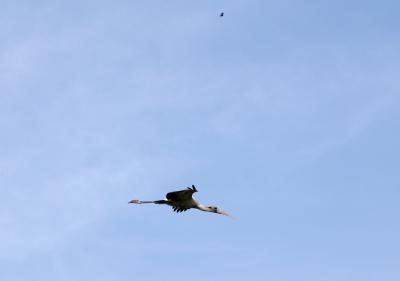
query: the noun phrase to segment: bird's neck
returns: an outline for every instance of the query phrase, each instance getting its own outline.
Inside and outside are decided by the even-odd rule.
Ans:
[[[201,204],[197,204],[197,208],[200,210],[210,212],[212,211],[212,209],[208,207]]]

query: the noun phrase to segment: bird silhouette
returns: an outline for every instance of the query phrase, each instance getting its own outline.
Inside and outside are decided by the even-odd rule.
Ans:
[[[178,191],[170,192],[166,195],[166,198],[161,200],[147,201],[137,200],[137,199],[129,201],[129,203],[138,204],[147,204],[145,203],[162,204],[167,205],[172,207],[174,212],[182,212],[192,208],[207,212],[215,213],[230,216],[230,215],[221,209],[217,207],[211,206],[205,206],[200,203],[193,198],[192,195],[197,192],[196,186],[192,185],[192,187],[188,187],[187,189]]]
[[[223,17],[224,16],[224,12],[221,12],[220,15],[220,17]]]

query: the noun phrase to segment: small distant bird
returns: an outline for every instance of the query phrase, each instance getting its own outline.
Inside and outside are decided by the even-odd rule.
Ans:
[[[224,12],[221,12],[220,15],[220,17],[223,17],[224,16]]]
[[[201,204],[192,198],[193,193],[198,192],[195,186],[193,184],[192,187],[187,187],[187,189],[178,191],[171,192],[166,195],[166,199],[151,201],[132,200],[128,203],[141,204],[151,203],[158,204],[163,204],[171,206],[175,212],[182,212],[192,208],[198,209],[202,211],[215,213],[230,216],[229,214],[222,210],[216,207],[212,206],[207,207]]]

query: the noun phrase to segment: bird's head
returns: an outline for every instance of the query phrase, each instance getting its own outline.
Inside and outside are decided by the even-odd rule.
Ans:
[[[230,215],[221,209],[217,207],[213,206],[209,206],[208,208],[210,211],[211,212],[224,215],[226,216],[230,216]]]

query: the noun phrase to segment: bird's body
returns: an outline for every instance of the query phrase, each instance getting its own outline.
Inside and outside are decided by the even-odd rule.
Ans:
[[[152,201],[131,200],[129,203],[141,204],[150,203],[159,204],[163,204],[171,206],[175,212],[181,212],[186,211],[193,208],[198,209],[202,211],[211,212],[225,215],[230,216],[226,212],[216,207],[207,207],[201,204],[192,197],[193,193],[197,192],[196,186],[192,185],[192,188],[189,187],[185,190],[176,191],[168,193],[165,199]]]
[[[223,17],[224,16],[224,12],[221,12],[220,15],[220,17]]]
[[[171,206],[173,209],[173,210],[178,212],[187,211],[188,209],[195,208],[199,205],[198,202],[193,199],[189,199],[191,200],[179,201],[168,201],[168,203],[167,204]]]

